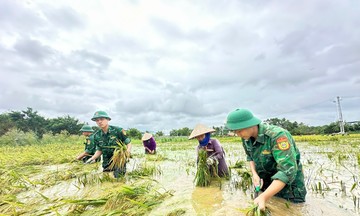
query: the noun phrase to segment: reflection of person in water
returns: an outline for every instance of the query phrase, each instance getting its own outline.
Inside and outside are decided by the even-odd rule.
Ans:
[[[222,192],[219,187],[205,187],[207,188],[201,187],[195,187],[195,188],[192,194],[192,205],[195,211],[198,215],[209,215],[213,213],[218,209],[221,208],[221,204],[223,201],[223,197]]]

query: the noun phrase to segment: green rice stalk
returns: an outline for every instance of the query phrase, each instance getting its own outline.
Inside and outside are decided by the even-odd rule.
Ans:
[[[213,177],[220,178],[218,174],[218,163],[215,163],[211,165],[210,164],[209,168],[211,171],[210,170],[211,177]]]
[[[206,162],[207,158],[207,153],[206,151],[201,149],[198,153],[198,161],[197,170],[194,181],[195,181],[196,185],[196,186],[205,187],[210,185],[211,180],[211,176],[210,171]]]
[[[247,209],[247,211],[246,216],[271,216],[271,213],[269,209],[267,208],[264,209],[266,210],[259,210],[261,209],[257,206],[259,205],[253,205]]]
[[[127,146],[122,142],[118,140],[116,142],[118,146],[115,146],[114,152],[112,157],[110,161],[110,165],[109,166],[110,170],[113,170],[119,168],[123,168],[130,157],[130,155],[128,151],[127,150]]]

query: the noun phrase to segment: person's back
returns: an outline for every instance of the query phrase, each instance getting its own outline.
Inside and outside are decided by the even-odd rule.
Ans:
[[[251,159],[256,163],[256,170],[261,179],[263,179],[263,191],[271,184],[272,180],[278,178],[284,181],[288,181],[289,182],[276,196],[291,200],[294,202],[301,202],[305,201],[306,189],[304,182],[304,179],[302,165],[300,161],[300,153],[291,134],[287,130],[277,126],[260,123],[259,128],[258,137],[255,144],[253,140],[243,140],[244,147],[248,155],[251,155]],[[278,161],[285,161],[283,166],[279,169],[279,165]]]
[[[156,152],[156,143],[154,137],[149,133],[145,133],[142,138],[143,144],[145,150],[145,154],[155,154]]]
[[[254,199],[254,203],[258,205],[260,209],[264,210],[266,202],[274,195],[281,197],[293,202],[305,202],[306,190],[302,168],[300,161],[300,153],[291,134],[285,129],[272,125],[263,124],[260,119],[254,116],[251,111],[244,109],[236,109],[228,114],[226,122],[226,127],[231,130],[242,139],[243,146],[247,156],[252,174],[252,179],[255,189],[264,191]]]

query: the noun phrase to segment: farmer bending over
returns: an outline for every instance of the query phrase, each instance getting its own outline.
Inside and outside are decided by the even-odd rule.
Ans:
[[[224,151],[222,147],[217,139],[211,139],[210,137],[210,133],[215,131],[215,130],[206,126],[202,124],[198,124],[191,133],[189,137],[189,139],[191,139],[195,138],[198,140],[199,144],[196,149],[198,155],[199,150],[204,149],[207,153],[207,161],[206,161],[209,166],[213,165],[217,165],[217,175],[221,177],[228,176],[229,173],[227,165],[225,161],[225,155]],[[197,157],[197,161],[199,160]]]
[[[264,210],[266,202],[274,195],[285,199],[295,203],[305,202],[306,190],[304,183],[304,179],[302,167],[300,160],[300,153],[290,133],[286,130],[277,126],[261,123],[261,120],[257,118],[247,109],[237,109],[229,113],[227,117],[226,127],[235,132],[235,134],[242,138],[242,142],[250,165],[254,187],[260,187],[262,192],[253,202],[258,205],[260,209]]]
[[[147,133],[145,133],[142,138],[144,149],[145,147],[145,154],[155,154],[156,152],[156,144],[155,140],[152,135],[153,134]]]

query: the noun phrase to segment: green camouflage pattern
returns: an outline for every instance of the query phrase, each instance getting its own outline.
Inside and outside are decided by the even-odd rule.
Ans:
[[[96,146],[94,142],[94,134],[89,135],[87,138],[86,136],[86,141],[84,142],[85,148],[85,152],[86,152],[91,155],[93,155],[94,154],[96,150]]]
[[[271,184],[272,180],[279,180],[285,183],[287,185],[275,196],[278,196],[293,202],[305,202],[306,188],[304,182],[304,178],[302,166],[300,159],[300,153],[290,133],[286,130],[277,126],[260,123],[257,139],[242,140],[248,161],[254,161],[256,170],[260,178],[263,179],[264,183],[262,190],[264,190]]]
[[[113,155],[114,149],[114,148],[118,146],[116,142],[117,140],[121,141],[125,144],[127,145],[131,142],[130,138],[127,137],[122,128],[114,126],[109,125],[108,132],[104,133],[101,129],[94,133],[94,142],[96,146],[96,150],[101,151],[102,151],[103,159],[102,167],[105,169],[109,166],[109,163]]]

